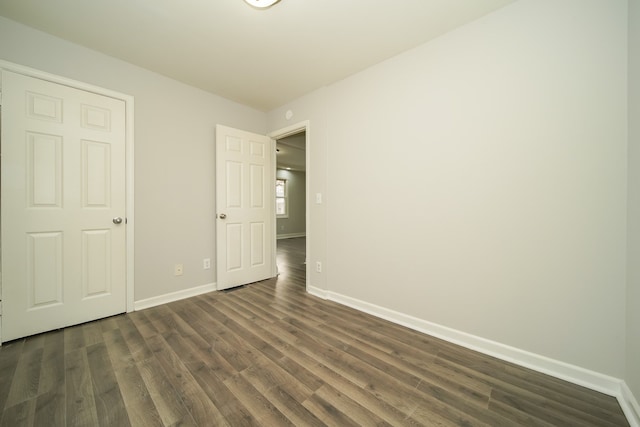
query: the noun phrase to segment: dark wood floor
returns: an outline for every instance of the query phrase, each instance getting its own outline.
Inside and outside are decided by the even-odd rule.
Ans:
[[[165,305],[19,340],[0,347],[0,424],[4,426],[38,425],[43,426],[179,426],[307,425],[312,426],[429,425],[485,426],[628,426],[616,399],[447,343],[304,293],[304,239],[279,240],[278,257],[280,277],[227,292],[216,292]]]

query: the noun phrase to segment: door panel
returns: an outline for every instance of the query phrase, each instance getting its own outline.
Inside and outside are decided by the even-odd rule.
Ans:
[[[61,304],[63,303],[63,254],[62,233],[58,232],[50,233],[27,233],[27,289],[28,295],[27,310]]]
[[[224,289],[269,278],[275,274],[271,261],[273,256],[275,243],[273,233],[274,202],[273,192],[274,172],[275,168],[272,157],[273,141],[268,137],[222,126],[217,126],[216,131],[217,227],[217,281],[218,289]]]
[[[112,157],[110,144],[101,142],[82,140],[82,199],[84,208],[108,208],[110,205],[110,184],[112,180],[110,162]]]
[[[265,252],[266,254],[265,242],[266,238],[265,233],[265,223],[251,223],[251,253],[250,264],[252,267],[256,267],[261,266],[265,264]]]
[[[125,216],[125,106],[123,101],[7,71],[2,71],[3,104],[2,109],[2,266],[3,308],[2,337],[4,341],[100,318],[126,311],[126,224],[115,224],[112,218]]]
[[[59,136],[27,132],[27,189],[29,204],[30,208],[43,207],[61,207],[62,195],[62,138]]]
[[[110,249],[112,238],[110,229],[102,230],[84,230],[82,233],[82,282],[83,286],[82,299],[103,295],[108,295],[111,290],[111,249]]]

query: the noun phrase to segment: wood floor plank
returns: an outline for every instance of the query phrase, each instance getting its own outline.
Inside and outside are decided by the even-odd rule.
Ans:
[[[24,343],[24,339],[2,345],[0,353],[0,409],[5,408],[5,404],[8,398],[14,376],[14,374],[20,360],[20,355],[22,351]]]
[[[191,415],[171,383],[166,377],[166,373],[155,358],[145,360],[138,365],[139,372],[151,397],[163,423],[166,426],[197,426]]]
[[[303,404],[314,416],[322,420],[327,425],[333,427],[358,427],[361,425],[349,417],[349,415],[344,413],[317,395],[313,395],[311,399],[307,400]]]
[[[152,321],[148,319],[145,313],[147,310],[128,313],[128,317],[129,317],[136,327],[141,336],[145,339],[147,339],[159,333],[153,325]]]
[[[66,425],[66,391],[64,388],[64,383],[63,383],[42,394],[39,394],[35,402],[34,425],[39,426],[46,426],[50,425],[57,426],[61,426]]]
[[[111,330],[119,328],[116,319],[119,316],[113,316],[108,318],[102,319],[98,322],[101,328],[102,332],[107,332]]]
[[[280,276],[226,292],[214,292],[7,343],[0,348],[0,426],[147,426],[324,426],[328,425],[454,426],[629,426],[616,399],[516,365],[508,363],[309,294],[305,290],[305,238],[279,241],[277,257]]]
[[[198,320],[191,325],[199,335],[210,344],[213,349],[224,358],[226,362],[232,366],[236,371],[240,371],[250,366],[256,358],[255,354],[256,350],[241,339],[233,334],[229,328],[209,314],[206,303],[198,300],[195,304],[191,303],[188,311],[196,315]]]
[[[178,306],[173,306],[176,315],[183,318],[189,325],[190,331],[180,343],[185,349],[182,351],[189,351],[192,355],[199,360],[208,360],[207,365],[213,369],[220,378],[225,379],[236,374],[240,370],[244,369],[253,363],[245,357],[247,354],[252,355],[252,351],[239,351],[241,349],[249,347],[238,341],[233,342],[237,346],[231,346],[222,339],[222,336],[226,334],[225,328],[219,325],[215,328],[211,328],[212,322],[207,320],[206,316],[203,312],[193,309],[187,310],[190,314],[188,315]]]
[[[250,383],[246,379],[239,374],[223,382],[227,387],[253,416],[257,420],[258,425],[273,426],[285,426],[289,425],[293,426],[293,423],[281,412]]]
[[[99,321],[94,321],[83,324],[82,330],[84,342],[86,346],[97,344],[103,341],[102,331]]]
[[[317,417],[306,408],[305,408],[301,402],[293,398],[288,392],[287,388],[283,386],[275,386],[264,392],[264,396],[293,424],[296,426],[320,427],[328,425]]]
[[[252,330],[254,332],[249,336],[251,341],[255,342],[255,337],[253,333],[258,334],[263,341],[258,341],[258,346],[267,345],[278,350],[279,352],[271,351],[266,354],[270,360],[285,371],[294,376],[300,382],[306,386],[311,390],[315,390],[322,385],[322,381],[311,373],[297,362],[286,357],[281,357],[281,351],[285,350],[289,348],[289,344],[281,339],[282,335],[272,333],[272,331],[279,331],[278,328],[270,329],[264,329],[255,324]],[[243,338],[234,335],[233,330],[228,327],[233,327],[233,323],[225,322],[227,331],[220,331],[219,334],[229,335],[234,338],[234,346],[243,348],[248,345]],[[260,353],[255,347],[250,347],[254,350],[248,349],[244,351],[252,354],[253,364],[258,363]],[[292,342],[298,338],[294,337]]]
[[[259,392],[264,393],[271,388],[278,386],[286,386],[289,394],[294,397],[297,401],[301,402],[309,398],[315,390],[310,389],[291,375],[278,364],[263,356],[257,363],[241,372],[241,375],[256,388]]]
[[[103,334],[104,338],[104,342],[96,345],[103,344],[107,350],[111,365],[114,371],[124,369],[135,364],[135,361],[123,336],[120,329],[111,329]]]
[[[137,366],[136,359],[130,349],[135,348],[138,354],[146,354],[146,344],[140,344],[140,336],[135,327],[127,332],[127,328],[133,324],[122,317],[115,319],[120,329],[113,329],[104,333],[105,343],[114,371],[116,380],[131,424],[135,426],[163,426],[162,421]],[[142,362],[152,355],[149,349],[147,358],[141,357]],[[123,336],[123,328],[128,337]]]
[[[494,427],[509,427],[513,425],[512,420],[508,419],[497,413],[488,410],[488,401],[480,404],[476,401],[471,399],[466,399],[462,396],[445,389],[435,384],[424,381],[417,386],[417,390],[421,391],[425,396],[432,396],[440,402],[472,419]]]
[[[308,388],[310,390],[315,391],[324,384],[323,380],[317,376],[310,370],[297,361],[289,357],[290,352],[286,351],[287,356],[286,356],[274,362],[280,367],[280,368],[287,372],[296,379],[296,381]]]
[[[5,408],[0,425],[0,427],[21,427],[23,426],[28,427],[34,425],[35,415],[35,409],[36,403],[35,399],[31,399],[16,404],[12,406]]]
[[[559,404],[541,397],[535,399],[527,398],[523,398],[514,394],[506,393],[500,390],[494,390],[492,393],[492,400],[506,404],[530,415],[556,425],[568,424],[573,420],[578,421],[581,426],[615,426],[616,422],[594,417],[589,414],[575,410],[565,405]]]
[[[105,342],[86,347],[88,363],[92,379],[93,392],[98,420],[100,426],[131,426],[130,421],[115,374],[113,366],[109,357],[108,351]],[[107,332],[112,331],[114,329],[108,328]]]
[[[308,354],[295,347],[288,347],[285,352],[288,358],[294,361],[304,368],[311,375],[318,380],[314,383],[316,389],[326,383],[339,390],[345,395],[358,402],[363,406],[383,419],[395,425],[413,425],[410,420],[406,423],[403,421],[407,419],[407,414],[371,393],[351,382],[324,364],[319,362]]]
[[[64,332],[60,330],[45,335],[45,341],[43,349],[42,363],[39,382],[38,393],[40,395],[55,390],[60,390],[64,393],[65,370],[64,359],[65,348],[64,337]]]
[[[64,329],[64,345],[65,351],[72,351],[86,346],[84,334],[84,325],[79,325],[70,327]]]
[[[554,425],[534,416],[526,413],[512,406],[495,400],[490,400],[488,409],[503,416],[505,418],[512,420],[515,425],[519,425],[535,427],[550,427]]]
[[[287,309],[281,308],[277,297],[274,293],[268,296],[256,291],[256,287],[249,286],[245,294],[245,300],[252,304],[253,306],[260,307],[272,314],[279,319],[286,317],[291,314],[291,310]],[[298,311],[299,307],[295,310]]]
[[[154,335],[147,340],[149,345],[160,365],[165,373],[167,381],[171,384],[182,402],[183,402],[196,424],[202,426],[208,423],[218,426],[227,426],[229,425],[220,411],[214,404],[206,393],[200,386],[189,370],[177,354],[175,354],[169,345],[161,335]]]
[[[219,413],[220,418],[231,426],[242,425],[254,425],[258,422],[248,410],[243,402],[233,395],[225,384],[208,365],[201,362],[187,363],[187,367],[201,388]]]
[[[220,300],[222,303],[234,310],[237,314],[245,319],[254,323],[258,322],[267,324],[277,320],[277,317],[267,311],[260,308],[254,310],[244,297],[241,299],[228,297]],[[241,289],[243,292],[243,296],[246,292],[245,289]]]
[[[445,417],[433,410],[433,409],[429,403],[423,403],[418,406],[411,414],[412,419],[415,420],[416,425],[424,426],[445,427],[463,426],[484,427],[493,427],[475,420],[463,419],[455,419],[455,417],[449,416]]]
[[[66,422],[66,399],[64,349],[64,333],[61,329],[45,335],[42,360],[34,418],[35,425],[45,425],[49,424],[58,425],[64,425]]]
[[[448,382],[430,375],[420,377],[391,358],[387,357],[386,353],[380,352],[352,340],[347,352],[363,361],[366,365],[374,367],[410,387],[416,387],[430,396],[434,396],[439,400],[448,405],[461,410],[481,420],[485,418],[491,425],[509,425],[508,420],[494,414],[486,413],[487,404],[489,397],[477,394],[472,390],[459,386],[455,386]],[[329,341],[328,334],[324,333],[322,336],[324,341]],[[337,330],[333,335],[338,336]]]
[[[137,365],[131,365],[123,368],[115,370],[115,376],[118,383],[129,420],[133,426],[163,426],[164,424],[144,381],[141,376]]]
[[[270,352],[267,355],[271,361],[294,377],[300,382],[311,390],[315,390],[322,385],[322,381],[311,373],[297,362],[286,357],[280,357],[281,353]],[[251,364],[256,364],[260,358],[260,352],[241,338],[233,334],[233,330],[225,326],[221,325],[223,329],[217,331],[218,335],[224,337],[232,343],[234,348],[244,349],[242,354],[250,354]],[[281,352],[289,347],[288,343],[281,339],[281,335],[272,333],[272,331],[277,332],[278,328],[271,328],[267,329],[261,328],[256,325],[253,329],[265,342],[277,349]],[[239,372],[252,365],[248,365],[238,369]]]
[[[12,376],[20,359],[20,355],[24,349],[25,339],[20,339],[14,341],[2,344],[0,354],[0,377],[8,377]]]
[[[435,359],[434,368],[443,367],[464,373],[470,378],[490,386],[494,391],[498,390],[510,395],[518,396],[523,399],[532,401],[542,398],[551,399],[559,404],[568,411],[576,409],[581,412],[597,417],[607,422],[612,421],[619,425],[626,425],[626,420],[617,404],[618,410],[602,409],[603,406],[609,408],[611,397],[592,392],[591,398],[586,401],[536,385],[529,385],[527,381],[520,378],[514,378],[509,375],[497,365],[495,369],[487,369],[485,364],[478,365],[472,361],[466,362],[464,356],[454,360],[449,356]],[[593,399],[600,397],[600,404],[592,404]],[[531,376],[543,375],[530,371]],[[575,386],[576,392],[582,387]],[[466,357],[479,357],[470,354]]]
[[[249,321],[245,319],[232,309],[222,303],[214,307],[210,307],[210,313],[218,319],[224,319],[223,323],[230,328],[232,332],[249,344],[255,349],[273,359],[278,359],[282,357],[282,353],[273,346],[264,340],[258,335],[254,333],[254,325]]]
[[[45,339],[47,334],[39,334],[37,335],[30,336],[24,339],[23,352],[29,352],[40,349],[44,348]]]
[[[126,316],[119,316],[116,321],[119,326],[119,330],[133,360],[137,363],[144,361],[152,357],[152,353],[139,331],[131,319]]]
[[[169,303],[167,306],[155,307],[150,318],[153,320],[155,326],[161,334],[177,333],[184,337],[186,337],[194,334],[193,329],[171,309],[171,305]],[[165,309],[161,313],[161,308]]]
[[[11,382],[11,387],[5,404],[5,408],[9,408],[18,404],[36,398],[38,392],[41,366],[42,364],[43,348],[40,346],[32,350],[22,352]]]
[[[313,394],[318,397],[341,413],[348,414],[349,419],[354,421],[358,425],[363,426],[367,425],[386,426],[390,426],[390,424],[360,404],[333,387],[329,385],[324,385]]]
[[[66,422],[69,427],[76,426],[93,426],[98,425],[98,418],[94,396],[94,390],[85,347],[65,353],[65,374],[66,396]]]
[[[348,381],[366,390],[379,399],[396,408],[406,415],[415,408],[420,397],[412,388],[403,384],[395,379],[388,377],[381,371],[360,361],[360,360],[345,352],[336,351],[335,347],[327,347],[299,329],[295,334],[299,339],[296,347],[310,357]]]
[[[401,350],[397,350],[390,353],[381,350],[375,345],[379,340],[365,342],[344,332],[344,328],[339,330],[325,325],[323,330],[330,331],[334,336],[351,337],[349,352],[373,365],[377,365],[381,369],[388,372],[393,371],[396,378],[404,378],[404,383],[411,384],[418,378],[418,383],[425,382],[435,385],[456,394],[462,399],[472,401],[481,406],[486,407],[490,397],[491,387],[475,381],[470,381],[465,377],[452,372],[447,372],[447,375],[442,375],[438,372],[434,372],[433,365],[434,357],[427,353],[412,354],[410,357],[402,355]]]
[[[400,380],[389,378],[392,384],[382,385],[381,378],[387,379],[385,373],[372,366],[362,362],[362,361],[348,352],[349,347],[336,343],[337,347],[329,347],[324,344],[322,340],[308,334],[299,328],[296,332],[296,336],[300,337],[298,347],[320,362],[324,364],[348,380],[364,388],[376,389],[378,384],[383,387],[402,384]],[[396,390],[398,393],[393,397],[394,405],[403,411],[410,411],[415,405],[415,401],[418,396],[402,393]],[[412,388],[405,385],[404,390]]]

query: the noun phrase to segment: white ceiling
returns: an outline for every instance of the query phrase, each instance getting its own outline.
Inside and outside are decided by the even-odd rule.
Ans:
[[[256,9],[238,0],[0,0],[0,15],[230,99],[264,111],[275,108],[311,91],[341,79],[480,17],[514,0],[283,0],[267,10]]]

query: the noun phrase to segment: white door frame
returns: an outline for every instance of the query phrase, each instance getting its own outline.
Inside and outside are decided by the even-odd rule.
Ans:
[[[107,89],[52,74],[6,61],[0,59],[0,68],[12,72],[93,93],[121,100],[125,103],[126,115],[125,143],[126,213],[127,230],[126,235],[126,312],[134,311],[134,190],[134,97]],[[0,80],[0,94],[2,90],[2,84]]]
[[[310,195],[311,146],[310,145],[311,138],[310,127],[310,121],[306,120],[274,131],[266,135],[274,140],[277,140],[295,134],[305,132],[305,228],[305,274],[305,287],[308,291],[310,287],[310,281],[312,272],[310,259],[314,259],[309,255],[311,254],[310,245],[311,238],[310,229],[310,214],[311,210]],[[273,226],[273,271],[277,271],[276,259],[277,239],[277,227]],[[272,154],[274,161],[274,175],[275,177],[276,159],[275,146]],[[273,215],[274,224],[276,224],[276,214],[274,208]]]

